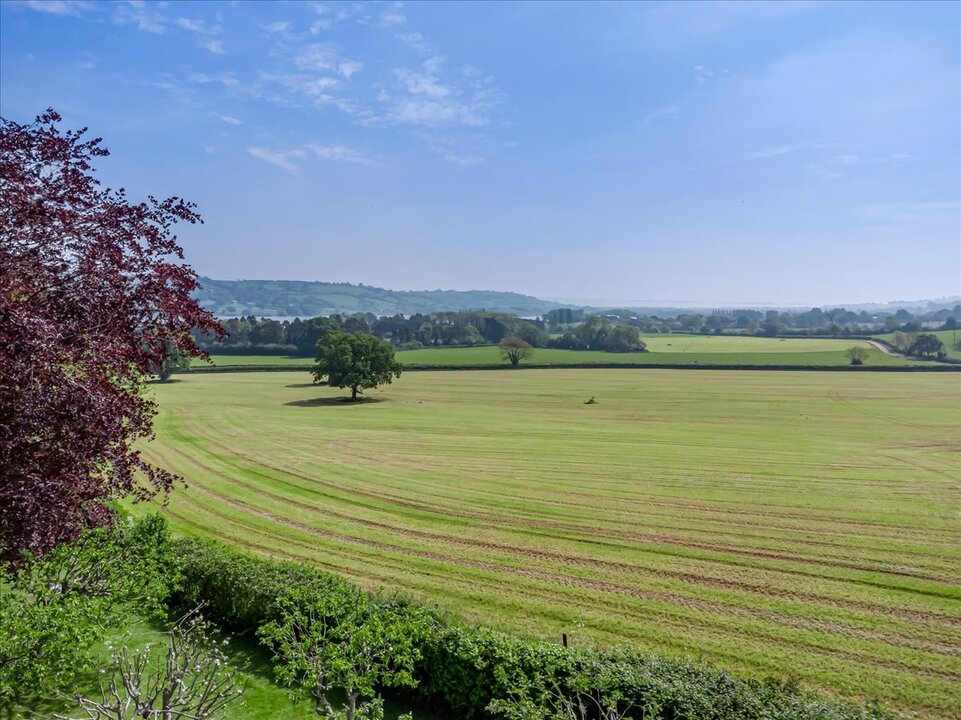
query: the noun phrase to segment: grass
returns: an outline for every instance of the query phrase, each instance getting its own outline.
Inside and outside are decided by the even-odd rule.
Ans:
[[[578,351],[555,349],[536,349],[529,363],[557,365],[590,363],[609,364],[623,364],[784,365],[831,366],[848,365],[850,361],[845,352],[849,347],[860,346],[868,350],[867,365],[904,365],[925,363],[882,353],[863,341],[826,338],[765,338],[741,336],[714,336],[663,334],[643,337],[649,349],[644,353],[612,353],[597,351]],[[443,347],[396,352],[398,360],[409,365],[499,365],[504,363],[496,346],[481,346],[469,348]],[[313,360],[307,357],[260,356],[256,355],[217,355],[212,358],[216,366],[252,365],[291,366],[309,366]]]
[[[961,348],[958,347],[958,343],[961,342],[961,330],[951,330],[929,331],[920,331],[923,333],[936,335],[943,343],[949,358],[961,359]],[[894,333],[876,335],[877,338],[893,344]]]
[[[961,375],[574,370],[531,371],[511,373],[412,373],[369,395],[384,402],[341,404],[335,389],[312,387],[307,372],[188,375],[175,384],[155,386],[160,406],[157,440],[144,447],[149,459],[188,478],[189,488],[174,493],[165,512],[183,533],[220,538],[255,552],[307,561],[351,578],[369,589],[394,589],[473,620],[529,636],[558,640],[565,631],[577,646],[634,644],[647,651],[702,658],[750,676],[790,675],[844,699],[879,700],[918,717],[949,718],[961,704],[961,412]]]
[[[245,689],[243,695],[226,706],[224,710],[216,715],[217,720],[315,720],[318,716],[311,701],[274,682],[268,653],[251,638],[235,636],[230,638],[226,654],[232,667],[237,668],[235,683]],[[166,641],[166,635],[159,626],[142,621],[135,621],[124,628],[110,633],[105,642],[96,646],[91,651],[98,660],[98,667],[110,668],[111,654],[122,646],[139,649],[149,644],[160,648]],[[50,701],[24,712],[27,717],[51,718],[55,713],[78,717],[82,714],[76,702],[70,699]],[[80,677],[72,692],[96,699],[100,698],[98,678],[92,674]],[[392,720],[411,709],[410,705],[388,697],[385,701],[385,719]],[[420,708],[414,708],[417,720],[437,720],[435,715]],[[332,701],[336,706],[343,700],[332,694]]]

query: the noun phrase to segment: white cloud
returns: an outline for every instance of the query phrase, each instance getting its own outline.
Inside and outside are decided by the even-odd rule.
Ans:
[[[305,147],[310,150],[317,158],[328,160],[373,166],[377,164],[372,159],[357,151],[342,145],[323,146],[315,144],[310,144]]]
[[[204,32],[204,24],[202,20],[189,19],[182,17],[178,17],[175,22],[178,26],[189,31],[201,33]]]
[[[224,54],[225,52],[222,40],[217,39],[215,40],[209,40],[202,43],[203,47],[212,53],[217,54]]]
[[[359,61],[343,57],[334,46],[327,44],[314,44],[306,46],[293,60],[299,69],[327,73],[331,72],[349,78],[363,69],[363,64]]]
[[[409,47],[418,52],[425,54],[430,52],[430,47],[423,35],[418,32],[409,32],[407,33],[401,33],[397,35],[398,39]]]
[[[161,6],[148,5],[142,0],[128,0],[125,4],[121,3],[115,4],[114,21],[119,24],[134,23],[139,30],[156,34],[164,34],[166,27],[166,17],[153,8]]]
[[[854,154],[843,154],[835,157],[835,162],[844,165],[851,165],[856,164],[859,160],[858,156]]]
[[[775,157],[793,153],[799,150],[803,146],[797,145],[779,145],[760,149],[750,153],[751,156],[757,158],[764,158]]]
[[[310,31],[311,35],[317,35],[321,32],[330,28],[331,24],[330,20],[321,18],[311,23],[310,27]]]
[[[233,116],[227,115],[218,115],[219,119],[224,122],[233,125],[239,125],[243,124],[241,120]]]
[[[287,21],[276,21],[263,26],[266,31],[273,33],[281,33],[286,32],[289,28],[291,24]]]
[[[259,147],[248,147],[247,152],[252,156],[286,171],[293,174],[297,173],[297,166],[292,163],[287,159],[290,157],[301,157],[304,151],[295,151],[287,153],[280,153]]]
[[[433,56],[416,70],[401,68],[393,70],[398,85],[392,90],[382,90],[378,99],[389,107],[379,120],[393,123],[432,126],[454,126],[477,127],[489,124],[493,112],[504,98],[491,77],[485,77],[469,66],[462,69],[460,76],[446,78],[442,76],[444,60],[441,56]]]
[[[223,73],[216,75],[210,75],[202,73],[193,73],[188,78],[193,82],[199,84],[208,84],[213,83],[220,84],[227,88],[236,89],[240,88],[242,84],[232,73]]]
[[[89,2],[85,2],[70,0],[29,0],[26,4],[30,9],[40,12],[57,15],[78,17],[85,11],[92,9],[94,8]]]
[[[323,145],[311,143],[287,152],[279,152],[260,147],[248,147],[247,151],[250,155],[291,173],[298,173],[298,167],[290,160],[294,158],[303,158],[310,154],[319,159],[371,166],[376,166],[376,162],[365,154],[342,145]]]
[[[381,14],[378,18],[378,23],[383,26],[388,27],[405,25],[407,21],[406,17],[402,14],[395,12],[389,11]]]

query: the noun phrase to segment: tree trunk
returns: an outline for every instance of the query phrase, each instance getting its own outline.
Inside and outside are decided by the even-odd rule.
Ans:
[[[357,692],[350,693],[350,691],[347,695],[348,702],[347,711],[347,720],[355,720],[356,716],[356,708]]]
[[[357,400],[358,386],[354,385],[356,386],[352,386],[352,394],[351,399],[353,400]]]

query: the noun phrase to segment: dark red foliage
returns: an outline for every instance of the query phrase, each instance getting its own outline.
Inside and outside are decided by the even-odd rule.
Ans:
[[[0,119],[0,560],[14,560],[25,550],[41,554],[90,526],[111,522],[110,501],[127,496],[143,499],[170,488],[176,477],[147,464],[132,446],[136,440],[151,436],[154,405],[144,393],[144,377],[174,345],[189,355],[202,356],[188,333],[193,327],[219,335],[217,322],[189,296],[197,286],[196,274],[185,264],[171,227],[178,221],[200,222],[194,204],[175,198],[131,204],[124,191],[103,190],[93,176],[92,159],[108,154],[98,139],[84,140],[85,130],[60,132],[58,113],[50,109],[29,126]]]

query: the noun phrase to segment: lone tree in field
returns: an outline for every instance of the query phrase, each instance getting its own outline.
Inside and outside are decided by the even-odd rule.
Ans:
[[[532,345],[520,338],[515,336],[511,336],[503,339],[499,344],[500,353],[502,358],[509,361],[512,366],[517,366],[521,360],[530,358],[534,354],[534,349]]]
[[[376,388],[379,384],[390,384],[393,378],[401,375],[402,365],[395,360],[393,347],[390,343],[362,333],[331,332],[317,343],[316,367],[312,371],[316,382],[321,382],[326,376],[328,384],[335,387],[351,389],[351,400],[356,400],[359,393],[364,389]]]
[[[869,353],[866,348],[859,346],[854,346],[846,350],[846,354],[850,360],[850,365],[863,365],[866,358],[868,357]]]
[[[943,355],[945,351],[944,345],[937,335],[926,333],[918,335],[914,342],[907,351],[909,354],[924,358],[932,355],[939,356]]]
[[[145,498],[170,487],[175,476],[147,464],[133,447],[136,440],[152,436],[153,402],[141,392],[144,378],[165,359],[172,347],[190,356],[204,356],[189,335],[193,328],[222,337],[219,324],[190,297],[199,284],[171,230],[176,222],[200,222],[194,205],[178,198],[131,203],[123,190],[102,189],[93,175],[93,161],[108,154],[100,139],[84,139],[84,131],[60,131],[58,113],[49,109],[28,126],[0,118],[0,561],[16,561],[24,551],[42,554],[64,541],[76,538],[83,529],[112,521],[111,502],[123,497]]]

